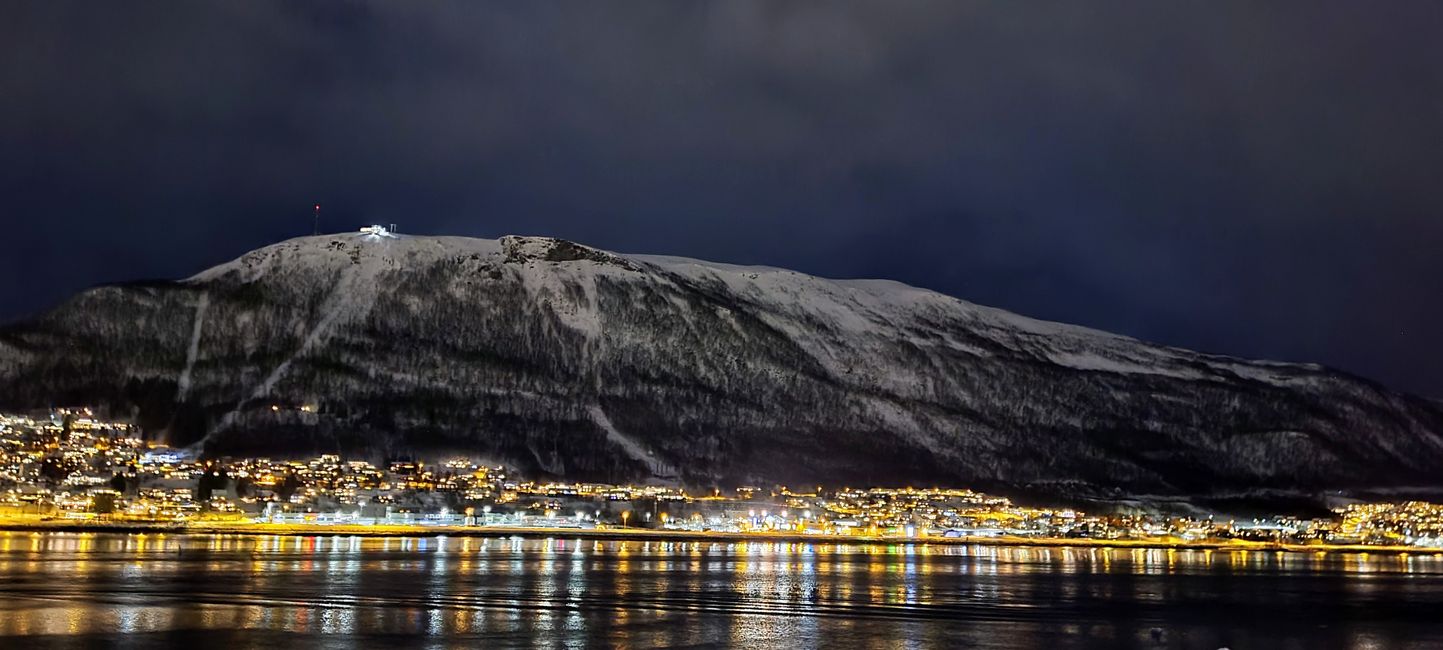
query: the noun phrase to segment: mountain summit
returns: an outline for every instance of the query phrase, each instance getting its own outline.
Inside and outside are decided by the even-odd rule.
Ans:
[[[0,402],[13,409],[84,403],[136,415],[147,430],[210,454],[339,453],[374,457],[463,453],[539,473],[582,479],[674,480],[693,485],[753,483],[938,483],[1085,495],[1131,494],[1207,496],[1261,492],[1301,493],[1440,487],[1443,458],[1443,407],[1319,366],[1243,360],[1154,345],[1098,331],[1026,318],[891,281],[823,279],[787,270],[612,253],[557,239],[424,237],[361,232],[300,238],[274,244],[181,281],[108,285],[87,290],[45,315],[0,329]]]

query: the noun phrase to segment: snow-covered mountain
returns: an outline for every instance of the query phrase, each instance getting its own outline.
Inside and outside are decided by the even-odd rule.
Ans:
[[[613,254],[553,238],[507,237],[497,240],[353,233],[299,238],[266,247],[182,281],[111,285],[88,290],[43,316],[0,329],[0,399],[8,408],[93,403],[138,416],[149,430],[214,454],[339,452],[373,457],[460,452],[559,476],[610,479],[672,478],[694,485],[758,482],[853,484],[939,483],[1087,494],[1204,495],[1266,490],[1307,492],[1424,487],[1443,485],[1443,407],[1319,366],[1241,360],[1158,346],[1098,331],[1035,320],[892,282],[827,280],[781,269],[734,266],[680,258]]]

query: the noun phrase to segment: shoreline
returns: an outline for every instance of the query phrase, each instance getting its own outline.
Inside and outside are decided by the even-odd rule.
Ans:
[[[1370,554],[1443,556],[1443,549],[1401,546],[1314,544],[1292,544],[1236,540],[1207,540],[1052,538],[1006,536],[984,537],[903,537],[858,535],[846,536],[784,532],[715,532],[634,528],[591,529],[475,526],[296,524],[210,522],[167,523],[157,522],[101,522],[82,520],[48,520],[18,521],[0,519],[0,532],[51,532],[141,534],[346,537],[423,537],[546,538],[563,537],[604,541],[752,543],[757,542],[851,545],[904,544],[948,546],[979,546],[1145,550],[1163,550]]]

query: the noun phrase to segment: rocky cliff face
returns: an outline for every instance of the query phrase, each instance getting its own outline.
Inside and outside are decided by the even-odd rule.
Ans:
[[[887,484],[935,482],[1077,494],[1211,495],[1257,491],[1311,492],[1443,485],[1443,407],[1317,366],[1246,361],[1163,347],[1088,329],[1037,321],[892,282],[826,280],[780,269],[732,266],[678,258],[620,255],[554,239],[513,237],[491,240],[344,234],[286,240],[182,281],[102,286],[85,292],[46,315],[0,329],[0,401],[10,408],[87,403],[137,415],[150,431],[213,454],[337,452],[367,456],[461,452],[539,473],[610,480],[663,477],[697,485],[755,482]]]

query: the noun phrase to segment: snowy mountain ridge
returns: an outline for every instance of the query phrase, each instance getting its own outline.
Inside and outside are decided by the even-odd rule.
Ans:
[[[1443,407],[1314,365],[1244,360],[1154,345],[1097,330],[1036,320],[886,280],[828,280],[777,268],[738,266],[675,257],[616,254],[553,238],[509,236],[496,240],[348,233],[294,239],[268,246],[180,281],[96,287],[38,318],[0,328],[0,397],[10,408],[86,402],[137,414],[150,431],[215,454],[332,452],[371,456],[466,453],[557,476],[619,480],[665,479],[705,485],[750,482],[935,482],[1075,492],[1198,495],[1255,490],[1310,492],[1437,485],[1434,469],[1443,459]]]

